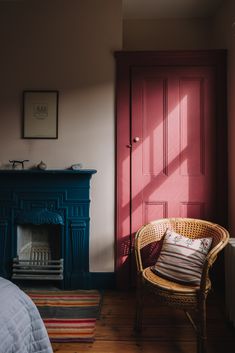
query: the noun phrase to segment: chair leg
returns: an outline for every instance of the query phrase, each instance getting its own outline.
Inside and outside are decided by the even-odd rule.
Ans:
[[[143,310],[143,291],[141,278],[138,278],[137,280],[136,299],[136,303],[135,322],[135,331],[140,332],[142,331]]]
[[[199,312],[199,325],[198,329],[197,346],[197,353],[206,353],[207,340],[206,323],[206,298],[201,299],[201,300]]]

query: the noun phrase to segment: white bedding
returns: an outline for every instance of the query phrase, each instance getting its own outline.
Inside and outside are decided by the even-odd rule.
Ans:
[[[35,305],[29,297],[13,283],[5,279],[0,277],[0,353],[53,353],[51,346],[44,324]]]

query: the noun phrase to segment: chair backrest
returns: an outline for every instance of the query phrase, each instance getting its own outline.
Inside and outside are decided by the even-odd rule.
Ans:
[[[148,245],[152,243],[160,241],[164,235],[167,229],[173,230],[178,233],[193,239],[205,237],[213,237],[211,248],[207,256],[209,266],[211,266],[215,260],[218,252],[222,250],[228,242],[229,238],[229,234],[227,230],[221,226],[217,224],[204,220],[188,218],[166,218],[157,220],[145,225],[138,230],[136,234],[135,241],[135,252],[138,271],[143,271],[143,263],[142,254],[141,250]]]

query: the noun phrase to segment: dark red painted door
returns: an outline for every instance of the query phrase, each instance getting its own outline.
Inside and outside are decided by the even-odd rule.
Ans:
[[[213,219],[216,189],[215,191],[215,161],[216,157],[215,146],[215,113],[214,78],[212,68],[204,67],[191,67],[183,68],[170,66],[172,67],[163,67],[134,68],[132,72],[131,93],[131,123],[132,129],[131,178],[131,199],[132,235],[142,225],[150,221],[165,217],[187,217]]]

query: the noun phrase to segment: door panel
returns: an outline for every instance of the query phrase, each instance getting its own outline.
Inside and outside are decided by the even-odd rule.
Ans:
[[[131,190],[132,206],[132,235],[142,225],[152,220],[164,217],[188,217],[212,219],[215,190],[215,159],[214,118],[214,77],[212,68],[202,67],[190,67],[186,68],[172,67],[150,67],[146,68],[135,68],[132,72],[131,98],[132,148],[131,162],[132,170]]]

